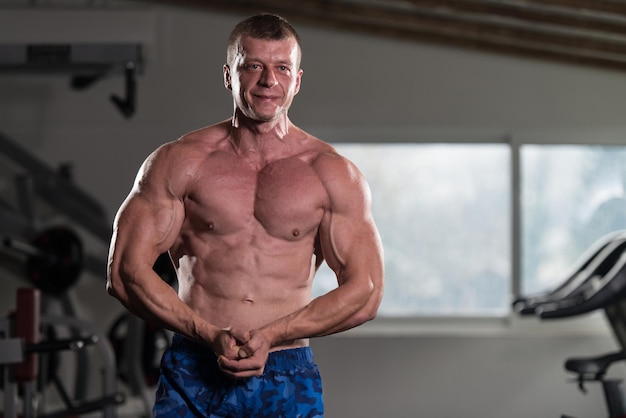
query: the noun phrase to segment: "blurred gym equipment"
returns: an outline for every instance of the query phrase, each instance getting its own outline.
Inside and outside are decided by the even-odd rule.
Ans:
[[[0,178],[9,179],[5,184],[14,186],[14,192],[0,194],[0,266],[26,281],[41,292],[41,312],[44,317],[50,316],[52,304],[60,305],[62,321],[49,324],[44,333],[53,333],[58,326],[68,326],[72,338],[80,339],[86,324],[72,326],[78,320],[76,310],[70,296],[73,288],[85,271],[102,281],[103,297],[106,272],[106,254],[111,236],[111,222],[98,202],[73,183],[71,165],[65,164],[55,170],[0,133],[0,158],[7,160],[0,170]],[[131,395],[142,398],[146,417],[151,409],[150,398],[154,383],[154,360],[169,343],[168,334],[147,324],[135,315],[124,315],[124,326],[119,325],[115,334],[114,369],[120,381],[127,385]],[[77,370],[72,399],[73,403],[85,400],[90,366],[88,350],[76,350]],[[153,268],[168,283],[175,286],[176,276],[168,254],[163,254]],[[85,238],[91,238],[105,250],[99,254],[92,254],[83,244]],[[151,353],[150,367],[143,365],[146,353]]]
[[[600,239],[579,259],[571,273],[553,290],[532,296],[519,298],[513,302],[514,311],[523,316],[536,316],[543,320],[551,320],[582,315],[597,310],[602,310],[607,318],[616,339],[620,347],[617,351],[588,358],[571,358],[566,360],[564,366],[567,371],[575,374],[577,382],[581,391],[586,392],[585,383],[590,382],[601,383],[609,418],[626,418],[626,401],[622,379],[612,379],[605,377],[609,369],[615,362],[626,360],[626,231],[616,231]],[[561,418],[573,418],[564,414]]]
[[[125,79],[125,96],[121,97],[114,94],[110,96],[112,103],[126,118],[130,118],[136,111],[136,73],[141,70],[143,61],[142,50],[142,44],[110,44],[106,43],[90,44],[40,44],[6,44],[0,45],[0,71],[7,73],[37,73],[52,74],[65,73],[71,76],[71,88],[79,90],[85,89],[97,81],[116,73],[123,72]]]
[[[73,417],[96,411],[103,411],[103,418],[114,418],[116,414],[115,407],[124,401],[124,396],[116,391],[115,366],[112,348],[106,339],[85,322],[74,318],[40,316],[40,291],[34,288],[22,288],[17,291],[15,312],[8,318],[0,322],[0,365],[2,365],[2,381],[4,393],[4,418],[16,418],[18,415],[23,418],[62,418]],[[74,399],[68,393],[54,368],[41,367],[40,363],[50,360],[49,354],[64,350],[80,351],[92,345],[98,348],[102,361],[102,396],[92,400]],[[45,411],[45,402],[40,398],[41,385],[52,381],[65,406],[53,412]],[[42,338],[40,331],[44,326],[69,326],[79,332],[80,336],[67,339],[52,339]],[[40,376],[42,369],[45,373],[51,370],[51,376]],[[18,404],[18,395],[21,395],[21,409]],[[77,373],[86,373],[78,368]]]

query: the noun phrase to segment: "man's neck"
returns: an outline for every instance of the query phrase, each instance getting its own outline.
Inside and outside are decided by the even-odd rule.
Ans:
[[[287,138],[292,125],[286,114],[275,120],[269,121],[259,121],[253,120],[244,116],[236,111],[231,121],[231,139],[234,147],[237,151],[242,153],[251,152],[262,154],[272,154],[287,145]]]
[[[268,134],[282,138],[287,135],[291,122],[287,114],[284,113],[269,121],[254,120],[246,116],[240,111],[236,109],[232,118],[231,123],[234,128],[241,129],[247,129],[255,135],[263,136]]]

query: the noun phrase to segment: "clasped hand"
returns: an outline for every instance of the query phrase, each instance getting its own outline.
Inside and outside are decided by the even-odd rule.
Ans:
[[[218,357],[217,362],[220,370],[228,376],[237,379],[262,375],[266,363],[271,345],[260,331],[255,330],[243,332],[232,328],[228,328],[220,331],[214,345],[215,352]]]

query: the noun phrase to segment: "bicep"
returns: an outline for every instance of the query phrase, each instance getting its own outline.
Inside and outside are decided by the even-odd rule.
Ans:
[[[340,285],[349,280],[357,280],[370,281],[374,284],[382,278],[382,246],[378,232],[372,219],[364,217],[359,218],[341,214],[331,214],[329,218],[329,225],[321,235],[321,248],[325,259],[328,265],[336,274]]]
[[[329,189],[330,204],[324,218],[320,232],[320,245],[326,261],[329,266],[336,274],[341,286],[346,280],[369,281],[375,288],[382,280],[383,273],[382,246],[380,237],[371,212],[371,199],[368,185],[360,173],[356,172],[342,182],[335,182]]]
[[[114,268],[122,266],[134,266],[147,264],[151,267],[160,254],[167,251],[173,244],[181,227],[184,216],[184,209],[181,197],[184,191],[184,185],[171,174],[167,160],[158,152],[147,159],[140,170],[132,190],[121,206],[115,218],[113,232],[113,239],[111,245],[111,262]]]
[[[139,192],[133,192],[124,203],[117,214],[114,226],[114,247],[117,251],[127,254],[137,260],[145,260],[152,263],[158,255],[168,250],[173,244],[181,225],[184,212],[181,202],[176,199],[158,199],[150,198]]]

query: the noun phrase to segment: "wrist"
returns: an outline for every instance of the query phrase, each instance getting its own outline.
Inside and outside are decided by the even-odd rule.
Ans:
[[[262,327],[258,331],[269,345],[269,347],[274,347],[282,344],[286,340],[285,336],[283,332],[281,332],[282,327],[277,323],[271,323]]]
[[[203,326],[198,328],[194,333],[193,338],[200,343],[208,345],[213,351],[216,344],[219,336],[220,328],[208,323]]]

